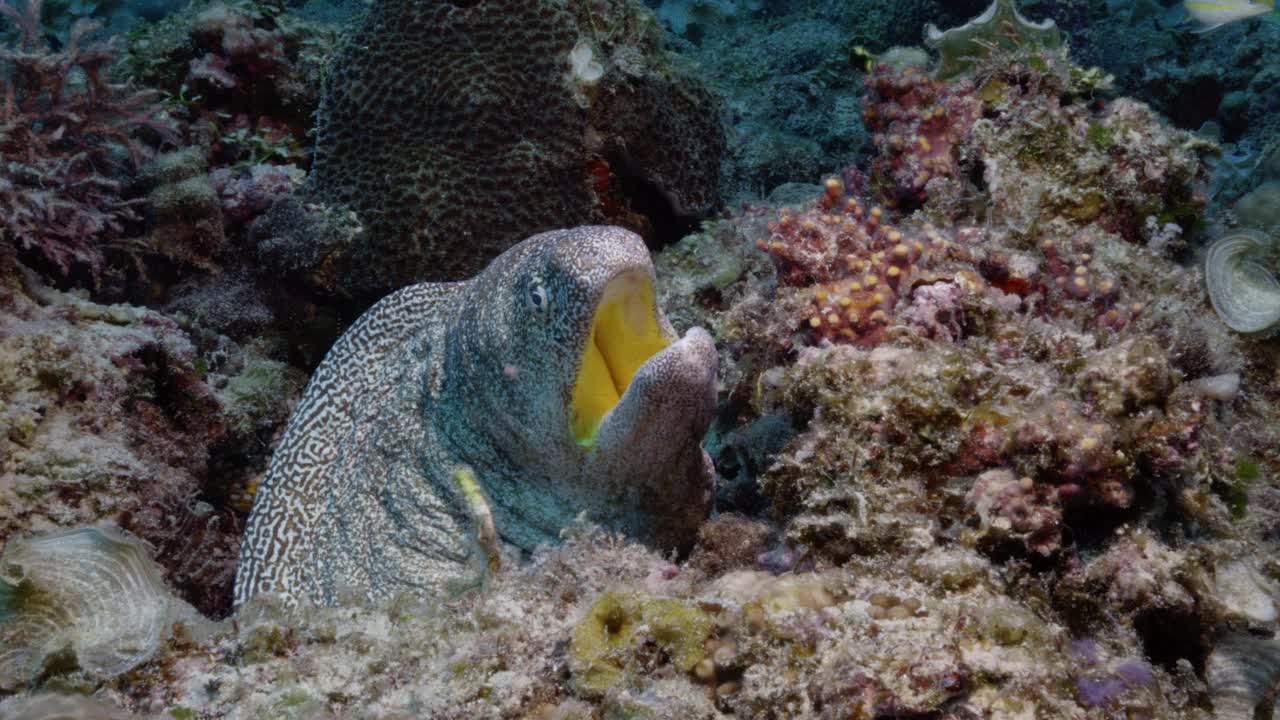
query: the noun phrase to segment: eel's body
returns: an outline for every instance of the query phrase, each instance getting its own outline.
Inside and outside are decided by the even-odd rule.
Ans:
[[[314,375],[288,427],[257,496],[244,541],[236,583],[237,605],[259,593],[274,593],[289,601],[332,603],[343,590],[381,598],[402,590],[427,596],[469,586],[481,578],[487,558],[475,542],[470,504],[452,478],[459,465],[472,467],[486,494],[501,538],[525,550],[550,541],[580,513],[665,549],[688,547],[712,500],[711,468],[699,444],[713,414],[716,352],[706,332],[695,328],[679,340],[655,307],[653,267],[638,236],[618,228],[588,227],[539,234],[510,249],[472,281],[407,287],[376,304],[335,344]]]

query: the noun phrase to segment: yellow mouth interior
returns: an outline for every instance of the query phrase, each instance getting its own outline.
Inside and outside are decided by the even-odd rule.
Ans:
[[[572,394],[571,422],[574,439],[582,446],[589,447],[593,444],[597,430],[604,417],[617,403],[640,367],[658,352],[669,345],[671,341],[660,329],[655,312],[654,291],[648,276],[642,273],[628,273],[611,280],[596,310],[590,334],[585,346]]]

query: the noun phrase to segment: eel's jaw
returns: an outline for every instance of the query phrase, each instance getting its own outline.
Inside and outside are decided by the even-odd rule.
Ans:
[[[718,357],[711,336],[702,328],[693,328],[681,339],[654,355],[637,371],[624,395],[602,420],[586,464],[587,476],[609,499],[613,515],[606,522],[662,549],[687,549],[693,542],[697,529],[710,510],[714,494],[714,479],[710,461],[700,443],[715,414]]]
[[[574,440],[583,447],[593,447],[600,425],[624,395],[642,366],[676,339],[658,318],[652,276],[647,268],[633,268],[620,273],[607,283],[594,310],[591,327],[584,342],[578,370],[571,393],[570,422]]]
[[[621,439],[638,440],[638,434],[682,432],[700,439],[709,426],[714,416],[716,399],[715,381],[719,358],[709,333],[701,328],[692,328],[680,339],[655,354],[640,366],[619,401],[605,416],[599,427],[597,438],[615,443]],[[663,428],[650,427],[648,423],[663,423]]]

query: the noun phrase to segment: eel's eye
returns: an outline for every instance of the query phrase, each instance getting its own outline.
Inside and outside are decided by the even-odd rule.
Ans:
[[[549,308],[549,302],[546,289],[540,281],[535,280],[529,287],[528,296],[528,302],[535,313],[541,315],[547,315]]]

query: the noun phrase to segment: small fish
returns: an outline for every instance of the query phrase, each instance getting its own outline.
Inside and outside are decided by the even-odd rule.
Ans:
[[[1189,15],[1200,24],[1197,33],[1205,33],[1232,22],[1259,16],[1275,11],[1275,0],[1184,0],[1183,4]]]
[[[875,55],[870,51],[859,44],[848,49],[848,56],[850,63],[861,70],[865,73],[870,73],[874,67],[875,63]]]

